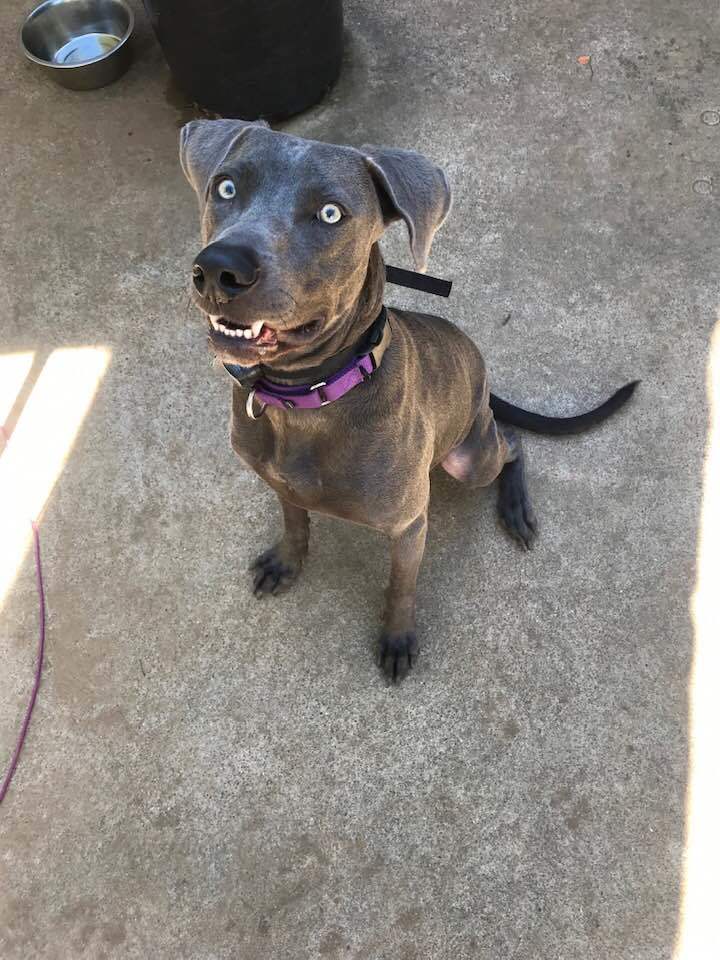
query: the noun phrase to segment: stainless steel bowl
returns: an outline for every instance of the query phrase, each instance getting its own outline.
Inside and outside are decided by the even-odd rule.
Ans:
[[[39,65],[59,83],[72,89],[87,90],[106,85],[122,75],[130,64],[130,46],[128,42],[134,26],[134,14],[124,0],[46,0],[31,12],[21,28],[20,38],[23,49],[28,58]]]

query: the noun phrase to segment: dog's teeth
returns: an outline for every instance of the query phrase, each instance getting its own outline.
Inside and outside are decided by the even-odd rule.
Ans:
[[[226,336],[236,338],[256,339],[261,333],[263,326],[263,321],[257,321],[247,328],[241,328],[233,329],[226,326],[222,321],[222,317],[217,315],[208,315],[212,326],[215,330]]]

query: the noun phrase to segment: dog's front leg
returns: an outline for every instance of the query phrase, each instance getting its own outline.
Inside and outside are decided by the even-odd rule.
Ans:
[[[289,588],[296,580],[308,551],[309,535],[309,517],[307,511],[292,504],[278,495],[284,518],[284,532],[278,543],[258,556],[250,568],[253,575],[253,591],[256,597],[260,597],[267,593],[278,594]]]
[[[416,586],[417,576],[424,552],[427,529],[427,509],[391,540],[391,571],[387,594],[383,628],[379,644],[379,664],[394,681],[404,676],[411,667],[418,648],[417,644],[415,618]]]

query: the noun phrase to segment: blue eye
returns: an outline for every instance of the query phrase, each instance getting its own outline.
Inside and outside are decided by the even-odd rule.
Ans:
[[[236,188],[234,183],[231,179],[227,178],[219,182],[216,189],[219,197],[224,200],[232,200],[236,195]]]
[[[318,218],[322,221],[329,224],[334,224],[338,222],[342,219],[343,215],[342,211],[337,204],[331,203],[327,203],[322,207],[318,213]]]

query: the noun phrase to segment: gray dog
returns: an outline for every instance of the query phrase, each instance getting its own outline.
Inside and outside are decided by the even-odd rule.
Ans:
[[[598,409],[571,419],[549,418],[523,411],[491,395],[483,359],[471,340],[445,319],[383,307],[385,270],[378,243],[389,222],[404,220],[417,270],[424,270],[433,237],[450,209],[450,189],[444,173],[425,157],[412,151],[370,147],[359,149],[322,143],[274,132],[262,123],[219,120],[190,122],[181,132],[181,164],[200,201],[203,248],[192,267],[193,297],[207,318],[210,346],[234,378],[231,435],[234,451],[277,492],[285,520],[281,540],[257,558],[253,566],[255,595],[278,593],[296,580],[308,550],[310,509],[375,528],[390,537],[391,569],[378,662],[394,680],[411,668],[417,649],[415,618],[416,581],[426,539],[430,471],[440,464],[457,480],[483,488],[499,477],[499,515],[506,529],[522,546],[529,548],[537,529],[528,495],[519,440],[511,431],[498,429],[493,412],[504,422],[544,432],[569,434],[606,418],[629,397],[635,384],[628,384]]]

